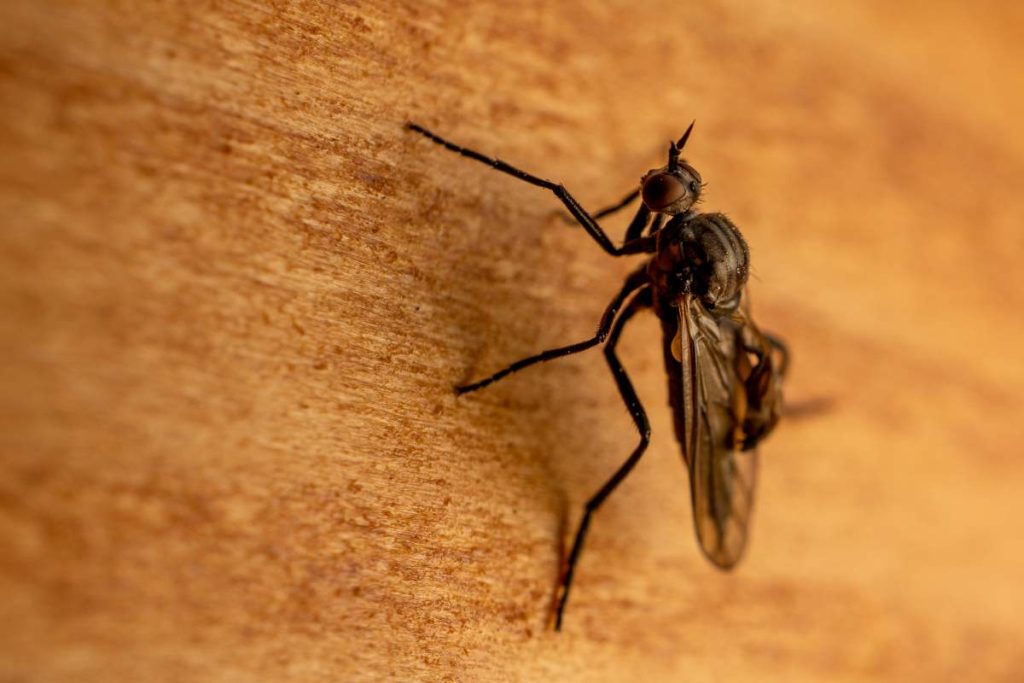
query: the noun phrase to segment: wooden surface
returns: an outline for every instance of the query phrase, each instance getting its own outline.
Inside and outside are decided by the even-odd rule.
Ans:
[[[1005,3],[907,5],[851,2],[526,2],[509,11],[450,2],[102,3],[11,0],[0,6],[0,307],[0,535],[0,679],[7,681],[191,680],[1007,681],[1024,679],[1023,458],[1024,239],[1021,11]],[[547,630],[561,553],[583,503],[625,457],[636,438],[599,352],[553,363],[457,402],[450,387],[540,349],[585,338],[632,263],[608,258],[580,232],[559,222],[554,198],[449,154],[401,129],[407,118],[568,185],[589,208],[619,198],[693,117],[698,121],[687,155],[709,182],[705,208],[729,212],[752,246],[755,311],[762,325],[787,337],[796,356],[787,396],[794,413],[766,445],[753,547],[737,573],[719,574],[699,555],[691,527],[685,470],[673,439],[654,317],[641,316],[625,334],[621,353],[651,414],[655,442],[641,465],[596,517],[562,635]]]

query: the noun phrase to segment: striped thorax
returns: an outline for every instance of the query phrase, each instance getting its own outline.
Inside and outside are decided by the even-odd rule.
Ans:
[[[662,313],[677,306],[682,294],[696,295],[710,312],[723,313],[735,310],[748,277],[749,251],[744,239],[734,224],[724,215],[719,213],[699,214],[688,212],[674,217],[658,234],[656,254],[650,263],[648,273],[655,291],[655,300]]]

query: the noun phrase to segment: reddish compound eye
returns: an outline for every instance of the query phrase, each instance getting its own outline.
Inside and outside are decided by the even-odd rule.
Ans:
[[[643,201],[648,208],[654,211],[661,211],[684,197],[687,191],[686,187],[680,179],[668,173],[656,173],[645,179],[643,183],[642,193]]]

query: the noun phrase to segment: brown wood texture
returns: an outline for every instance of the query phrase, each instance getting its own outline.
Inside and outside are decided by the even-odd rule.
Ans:
[[[0,598],[0,679],[7,681],[192,680],[1007,681],[1024,679],[1023,487],[1024,177],[1023,13],[1009,3],[903,5],[875,2],[523,2],[509,8],[454,2],[8,2],[0,6],[0,307]],[[672,432],[655,318],[642,315],[625,333],[621,353],[653,420],[654,443],[639,467],[596,517],[562,634],[548,628],[560,559],[583,503],[626,457],[637,439],[599,351],[539,367],[459,401],[450,388],[537,350],[585,338],[636,259],[612,259],[560,219],[554,197],[448,153],[401,128],[407,118],[565,184],[590,208],[621,197],[692,118],[698,121],[687,155],[709,182],[705,209],[729,212],[752,245],[756,317],[789,340],[796,358],[786,394],[793,412],[765,446],[753,545],[736,573],[719,574],[700,555],[692,533],[685,471]]]

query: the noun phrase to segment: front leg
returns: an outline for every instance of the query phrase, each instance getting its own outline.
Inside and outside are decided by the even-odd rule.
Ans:
[[[628,206],[639,197],[640,193],[639,188],[633,190],[617,203],[601,209],[593,214],[594,219],[597,220],[613,214]]]
[[[414,123],[406,123],[407,128],[420,134],[451,151],[486,164],[501,172],[508,174],[532,185],[544,188],[554,193],[577,221],[598,245],[610,255],[617,256],[628,254],[654,252],[654,243],[636,239],[617,248],[594,218],[579,204],[563,185],[546,180],[521,170],[499,159],[490,157],[451,142]]]
[[[650,212],[645,206],[641,206],[638,210],[627,229],[624,241],[627,243],[640,237],[649,222]],[[617,203],[601,209],[592,215],[596,221],[615,213],[625,208],[639,197],[640,189],[635,189]],[[556,214],[560,220],[572,222],[570,217],[560,212]]]

